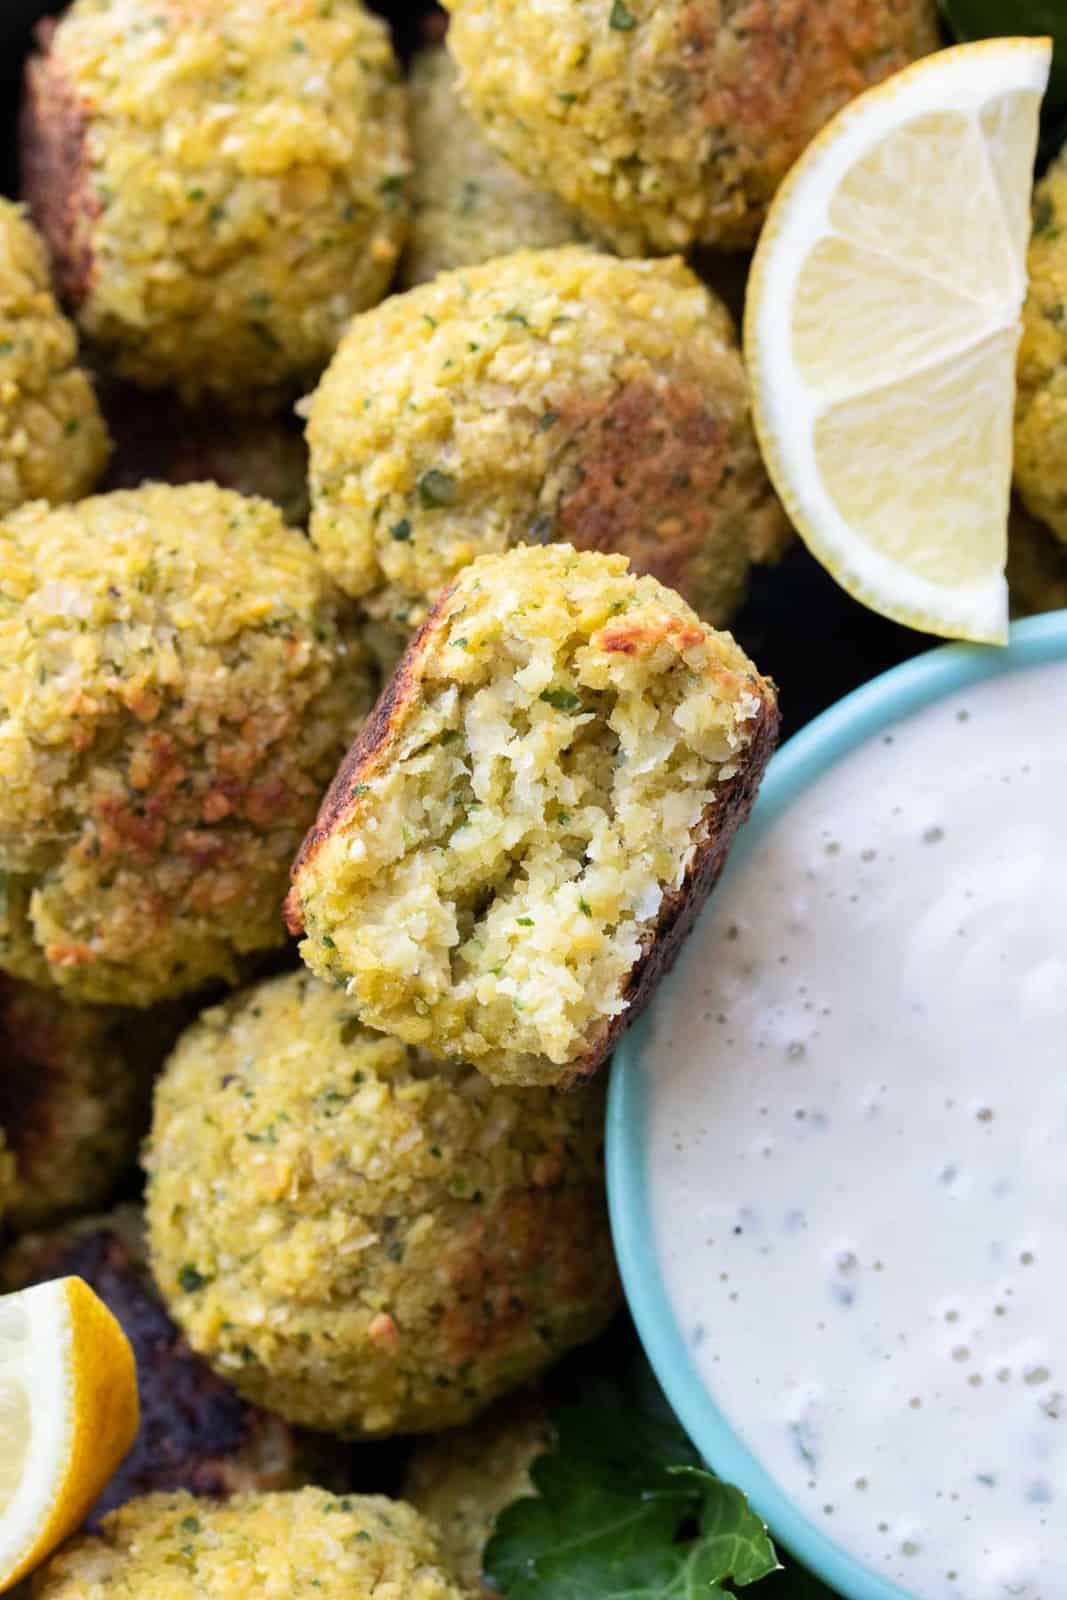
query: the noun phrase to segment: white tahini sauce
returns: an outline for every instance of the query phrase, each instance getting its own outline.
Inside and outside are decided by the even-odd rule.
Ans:
[[[651,1190],[655,1229],[671,1301],[714,1400],[790,1499],[855,1558],[923,1600],[1064,1600],[1067,1595],[1067,663],[1005,675],[926,709],[845,759],[792,806],[712,904],[654,1015],[649,1045]]]

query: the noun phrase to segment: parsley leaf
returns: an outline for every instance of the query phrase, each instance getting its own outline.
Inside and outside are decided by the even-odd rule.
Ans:
[[[416,482],[421,504],[427,509],[453,505],[457,499],[458,489],[454,478],[441,470],[434,468],[423,473]]]
[[[556,1446],[536,1462],[531,1472],[536,1495],[518,1501],[501,1513],[484,1559],[487,1579],[507,1600],[717,1600],[730,1594],[724,1583],[741,1589],[781,1570],[767,1530],[740,1492],[704,1470],[643,1361],[618,1378],[596,1377],[583,1386],[582,1400],[553,1412]],[[786,1600],[786,1590],[774,1585],[766,1600]]]
[[[539,696],[540,700],[563,712],[573,713],[582,710],[582,702],[580,697],[568,689],[560,687],[547,689],[541,692]]]

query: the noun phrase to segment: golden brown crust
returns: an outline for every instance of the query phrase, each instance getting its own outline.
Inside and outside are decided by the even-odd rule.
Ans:
[[[297,886],[299,875],[338,826],[346,820],[368,775],[384,763],[409,708],[416,704],[423,660],[434,644],[438,621],[447,614],[455,588],[455,583],[443,592],[408,646],[343,761],[321,803],[315,822],[305,837],[291,869],[293,883],[283,908],[288,932],[297,937],[306,931]]]
[[[633,0],[619,11],[611,0],[547,7],[530,0],[444,0],[452,15],[448,46],[459,67],[461,94],[496,150],[538,185],[554,193],[625,254],[658,254],[702,244],[730,250],[754,243],[771,198],[798,154],[838,109],[862,91],[939,46],[936,0]]]
[[[20,123],[20,175],[22,196],[51,250],[58,285],[64,297],[75,306],[89,293],[93,272],[91,222],[101,209],[90,184],[87,142],[88,115],[51,51],[57,22],[48,18],[39,25],[36,35],[38,51],[26,64]]]
[[[647,1004],[660,978],[668,970],[723,869],[733,838],[752,809],[764,770],[776,744],[780,718],[773,686],[754,675],[751,687],[760,707],[751,727],[751,739],[735,774],[721,782],[702,819],[695,855],[680,888],[665,895],[656,921],[642,935],[643,954],[629,976],[624,992],[626,1009],[607,1021],[580,1057],[570,1064],[560,1083],[567,1088],[593,1075],[606,1059],[620,1036]],[[288,930],[296,936],[306,932],[299,894],[299,877],[333,832],[347,823],[358,803],[364,785],[386,762],[410,711],[417,703],[426,660],[447,633],[447,621],[456,584],[442,594],[414,637],[324,797],[315,823],[305,838],[292,869],[293,884],[284,906]],[[619,623],[600,634],[599,646],[628,654],[651,648],[656,642]],[[671,617],[669,622],[681,630],[684,619]]]
[[[705,618],[724,624],[744,597],[750,552],[743,528],[753,507],[740,498],[733,504],[728,479],[746,466],[735,417],[714,402],[704,383],[682,380],[662,385],[643,380],[628,383],[600,402],[560,406],[564,427],[574,440],[574,461],[556,511],[554,536],[585,550],[626,553],[636,572],[649,574],[681,594]]]

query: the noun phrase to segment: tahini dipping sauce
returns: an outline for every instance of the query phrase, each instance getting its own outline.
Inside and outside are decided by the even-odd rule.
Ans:
[[[790,1499],[855,1558],[923,1600],[1064,1600],[1067,1595],[1067,662],[1003,675],[927,707],[840,761],[781,816],[713,902],[653,1020],[643,1061],[650,1080],[649,1170],[654,1228],[669,1295],[697,1366],[719,1408]]]

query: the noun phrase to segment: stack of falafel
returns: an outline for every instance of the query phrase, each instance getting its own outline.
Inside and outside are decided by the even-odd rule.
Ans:
[[[603,1061],[684,937],[752,803],[778,727],[774,690],[726,633],[754,563],[776,560],[790,534],[757,452],[733,320],[677,252],[698,251],[712,280],[733,270],[721,252],[749,246],[788,163],[846,99],[937,44],[933,0],[747,0],[724,21],[712,0],[595,0],[549,20],[534,0],[452,0],[447,57],[436,30],[405,84],[384,23],[354,0],[79,0],[41,29],[26,74],[21,143],[24,209],[0,201],[0,1202],[13,1241],[1,1270],[6,1288],[77,1271],[112,1305],[137,1349],[145,1423],[92,1532],[57,1556],[38,1583],[48,1600],[109,1592],[174,1597],[244,1595],[269,1572],[287,1595],[388,1592],[439,1600],[476,1588],[487,1530],[550,1437],[530,1384],[609,1321],[619,1301],[602,1182]],[[354,1493],[345,1441],[423,1434],[402,1501]],[[1061,379],[1067,360],[1034,344],[1027,394]],[[144,1133],[145,1205],[86,1215],[136,1193],[130,1168]]]

